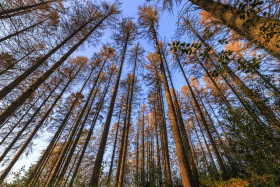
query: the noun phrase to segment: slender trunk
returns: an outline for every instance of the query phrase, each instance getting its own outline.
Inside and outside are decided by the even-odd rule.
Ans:
[[[135,175],[136,179],[136,187],[140,186],[139,185],[139,137],[140,133],[139,129],[139,125],[137,125],[137,129],[136,142],[136,177]]]
[[[121,103],[118,119],[117,126],[115,137],[113,149],[111,160],[109,172],[107,180],[107,187],[109,187],[111,182],[111,178],[113,167],[113,165],[115,157],[116,144],[117,144],[118,135],[120,120],[122,105]]]
[[[142,147],[142,166],[141,177],[142,185],[146,184],[145,183],[145,140],[144,142],[145,138],[144,140],[145,134],[145,114],[143,110],[142,125],[142,141],[141,139]]]
[[[81,152],[83,148],[83,147],[82,145],[80,149],[75,156],[74,162],[73,162],[68,174],[64,183],[62,186],[66,186],[69,180],[71,174],[75,166]]]
[[[90,101],[92,94],[93,96],[94,89],[95,89],[101,73],[106,62],[106,60],[105,60],[102,65],[97,76],[91,89],[85,104],[84,105],[75,123],[74,127],[71,132],[69,139],[70,141],[68,142],[67,143],[63,149],[63,153],[62,153],[60,158],[56,165],[48,182],[47,185],[52,185],[54,184],[57,177],[59,177],[61,176],[58,176],[59,168],[61,167],[62,161],[66,153],[66,151],[68,151],[70,147],[70,143],[73,138],[74,138],[75,133],[79,126],[80,122],[82,119]],[[81,126],[83,127],[86,120],[87,119],[85,119]],[[93,102],[93,98],[92,101],[91,106]],[[73,152],[73,149],[70,151]],[[96,94],[94,94],[94,98],[95,96]],[[97,93],[97,91],[95,92]],[[88,115],[87,113],[86,115]],[[77,137],[76,139],[78,139]]]
[[[160,151],[158,137],[158,126],[157,119],[156,110],[154,106],[155,118],[155,126],[156,142],[157,158],[157,173],[156,171],[157,175],[158,181],[159,186],[162,186],[162,171],[161,166]]]
[[[120,175],[123,156],[124,147],[125,141],[126,129],[128,128],[127,121],[129,102],[130,100],[129,101],[130,89],[130,85],[129,83],[128,87],[126,99],[125,112],[124,123],[122,133],[121,143],[120,148],[118,162],[116,177],[116,181],[115,186],[117,187],[119,182],[119,179]]]
[[[164,175],[165,181],[167,186],[172,186],[172,180],[170,163],[169,154],[169,148],[167,138],[166,120],[165,115],[165,109],[162,95],[161,90],[162,89],[158,88],[158,99],[160,107],[161,115],[160,115],[162,123],[161,122],[160,128],[162,141],[163,147],[163,153],[164,171]],[[160,86],[159,83],[158,86]]]
[[[137,51],[135,55],[134,66],[132,78],[131,87],[131,92],[129,100],[128,111],[128,120],[127,124],[126,135],[124,143],[124,147],[121,163],[120,174],[118,179],[117,177],[118,183],[117,187],[118,186],[119,187],[123,186],[124,170],[125,168],[126,158],[128,143],[128,138],[130,126],[131,120],[131,111],[133,99],[134,88],[135,80],[135,73],[137,65],[138,51]]]
[[[173,83],[169,69],[167,62],[165,58],[164,52],[162,50],[162,55],[164,60],[169,79],[174,96],[174,105],[176,113],[175,113],[177,118],[178,124],[178,126],[181,132],[182,139],[184,143],[185,147],[185,151],[187,156],[190,161],[191,167],[194,177],[195,183],[197,184],[199,183],[198,178],[198,173],[193,156],[192,150],[190,146],[189,138],[187,135],[186,129],[185,129],[180,107],[178,101],[175,89],[174,88]]]
[[[51,0],[47,1],[31,5],[22,6],[17,8],[4,10],[0,12],[0,20],[2,16],[6,16],[10,17],[9,14],[12,13],[19,13],[22,11],[26,12],[24,11],[30,12],[34,10],[35,10],[41,6],[48,5],[46,4],[51,3],[56,1],[58,0]]]
[[[197,109],[199,113],[199,115],[202,121],[202,123],[207,133],[209,139],[213,148],[215,155],[219,164],[222,175],[224,175],[226,178],[227,173],[226,168],[222,160],[222,158],[217,148],[211,133],[209,129],[208,125],[205,119],[199,104],[194,93],[192,88],[186,76],[183,68],[179,59],[176,54],[175,58],[176,57],[178,64],[182,72],[184,77],[187,84],[193,100]]]
[[[232,29],[236,32],[244,37],[249,41],[252,42],[260,48],[263,49],[271,55],[280,60],[279,34],[280,26],[278,21],[265,17],[261,17],[254,13],[249,13],[245,11],[240,11],[240,9],[229,6],[231,5],[226,5],[222,3],[211,0],[189,0],[200,8],[205,10],[211,13],[215,17],[219,19],[224,25]],[[240,15],[245,15],[243,20]],[[262,31],[268,29],[268,31]]]
[[[110,76],[108,83],[105,89],[102,97],[99,103],[95,117],[93,120],[90,128],[85,142],[79,159],[77,163],[77,165],[73,173],[73,175],[69,185],[71,187],[73,184],[75,178],[77,174],[81,163],[83,158],[88,145],[90,141],[91,137],[92,136],[95,125],[99,116],[99,114],[103,105],[105,97],[108,91],[108,90],[111,80],[113,72]]]
[[[127,38],[126,38],[123,50],[120,67],[119,68],[117,79],[114,87],[113,92],[110,103],[109,109],[107,115],[106,121],[104,125],[104,129],[102,135],[100,144],[96,158],[95,163],[90,180],[89,185],[90,186],[97,186],[99,181],[98,181],[100,174],[101,169],[101,165],[103,161],[104,151],[105,153],[105,148],[109,131],[114,107],[117,94],[121,75],[127,47],[130,34],[127,34]]]
[[[55,87],[48,95],[41,104],[30,118],[25,124],[22,129],[18,132],[16,136],[13,140],[5,150],[0,157],[0,162],[2,162],[5,157],[11,149],[19,139],[20,137],[29,126],[32,122],[36,116],[41,110],[42,108],[54,92],[60,84],[62,81],[61,79],[58,84]],[[9,170],[5,170],[1,175],[0,177],[0,181],[4,179],[5,179],[6,175],[8,174]]]
[[[50,18],[47,18],[39,22],[28,27],[14,33],[0,39],[0,43],[11,38],[24,32],[37,26],[43,23],[49,19]]]
[[[28,184],[31,185],[32,185],[32,181],[36,176],[40,175],[40,170],[42,170],[42,167],[46,164],[46,160],[50,155],[50,154],[54,148],[55,145],[64,128],[65,127],[70,115],[76,104],[81,94],[87,83],[91,77],[94,71],[95,67],[91,70],[91,71],[90,75],[88,77],[81,88],[79,93],[76,97],[69,109],[62,122],[56,132],[54,136],[48,146],[44,153],[40,159],[37,163],[34,170],[31,174],[28,180]]]
[[[163,61],[160,50],[155,29],[153,31],[154,38],[156,45],[157,53],[159,58],[161,75],[162,75],[162,79],[165,91],[165,93],[169,110],[169,113],[170,121],[174,137],[177,153],[177,155],[180,167],[182,180],[183,184],[185,187],[190,186],[196,186],[194,178],[192,173],[190,164],[186,154],[185,153],[183,144],[180,133],[180,129],[178,128],[177,123],[175,111],[175,108],[173,104],[171,96],[167,79],[164,68]]]
[[[58,61],[48,70],[40,77],[36,80],[36,82],[27,89],[14,101],[3,111],[1,112],[0,117],[0,124],[1,124],[18,108],[34,91],[51,75],[71,54],[81,45],[82,45],[85,40],[97,29],[110,14],[108,14],[99,21],[83,38],[76,44],[62,57],[61,57],[59,61]],[[38,63],[39,62],[35,63],[38,64]]]

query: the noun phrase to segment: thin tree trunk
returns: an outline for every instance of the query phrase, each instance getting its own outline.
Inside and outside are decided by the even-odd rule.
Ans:
[[[126,99],[125,112],[124,123],[122,133],[121,143],[120,148],[118,162],[116,177],[116,179],[115,186],[117,187],[118,185],[121,169],[122,160],[125,141],[125,138],[127,126],[128,110],[130,92],[130,83],[128,86]]]
[[[91,138],[96,123],[100,112],[104,102],[105,97],[108,91],[108,90],[111,80],[113,73],[111,73],[110,76],[108,83],[105,89],[102,97],[99,103],[95,117],[93,120],[90,128],[85,142],[79,159],[77,163],[77,165],[73,173],[73,175],[69,185],[71,187],[73,184],[75,178],[78,172],[78,170],[82,161],[83,158],[86,150]]]
[[[54,92],[60,84],[62,82],[62,78],[57,85],[55,87],[48,95],[37,109],[31,117],[25,124],[22,129],[18,132],[16,136],[13,140],[5,150],[0,157],[0,162],[2,162],[5,157],[11,149],[19,139],[20,137],[27,128],[32,122],[36,116],[41,110],[42,108]],[[1,174],[0,179],[0,181],[4,180],[9,171],[7,170],[6,170]]]
[[[146,184],[145,183],[145,140],[144,142],[145,138],[144,140],[145,134],[145,114],[143,109],[142,125],[142,141],[141,139],[142,147],[142,168],[141,177],[142,185]]]
[[[0,43],[11,38],[24,32],[41,24],[48,20],[50,18],[47,18],[39,22],[28,27],[14,33],[0,39]]]
[[[159,186],[162,186],[162,171],[161,166],[160,151],[158,137],[158,127],[157,120],[156,109],[154,105],[155,119],[155,128],[156,138],[156,142],[157,158],[157,175]]]
[[[204,126],[207,133],[209,139],[213,148],[214,152],[220,167],[222,174],[222,175],[226,177],[227,173],[226,167],[225,166],[222,160],[222,158],[217,148],[211,133],[209,129],[208,125],[205,119],[201,109],[195,95],[189,82],[186,76],[183,68],[179,59],[176,54],[176,59],[180,68],[182,72],[184,77],[187,84],[193,100],[197,109],[199,113],[199,115],[202,121],[203,126]]]
[[[120,122],[121,113],[122,109],[122,103],[120,106],[119,116],[118,117],[118,121],[115,137],[113,149],[111,160],[109,172],[107,180],[107,187],[109,187],[111,183],[111,178],[113,166],[114,161],[115,157],[116,143],[117,145],[118,134]]]
[[[192,173],[190,164],[186,154],[185,153],[183,144],[180,133],[180,129],[178,128],[177,123],[174,105],[173,104],[170,92],[168,83],[163,64],[163,59],[162,59],[158,41],[155,29],[153,31],[154,39],[156,44],[157,52],[159,58],[161,75],[162,75],[162,79],[165,91],[165,93],[169,110],[169,114],[170,120],[171,125],[174,136],[175,143],[177,152],[177,155],[181,172],[182,182],[185,187],[190,186],[196,186],[194,178]]]
[[[50,156],[50,154],[54,148],[55,145],[64,128],[65,127],[70,115],[76,104],[81,94],[87,83],[91,77],[94,71],[95,67],[91,70],[91,71],[90,75],[88,77],[80,90],[79,94],[78,94],[73,102],[59,127],[56,132],[54,136],[48,146],[46,150],[40,159],[37,163],[34,170],[31,174],[29,178],[27,183],[30,185],[28,186],[32,185],[32,180],[33,182],[34,177],[38,176],[42,170],[42,166],[43,168],[46,163],[46,159]]]
[[[191,167],[193,174],[196,185],[197,184],[199,183],[198,178],[198,173],[193,156],[193,154],[190,145],[189,138],[187,135],[186,129],[185,129],[180,107],[178,103],[178,101],[175,89],[174,88],[173,83],[169,69],[167,62],[165,58],[164,52],[162,50],[163,60],[165,63],[166,68],[171,86],[174,96],[174,105],[176,113],[177,120],[178,122],[178,126],[181,132],[182,139],[184,143],[185,147],[185,151],[187,156],[190,161]]]
[[[128,119],[127,126],[126,135],[124,143],[124,149],[122,155],[121,165],[119,178],[117,178],[118,182],[118,185],[116,186],[120,187],[123,186],[124,170],[125,168],[126,158],[128,142],[128,138],[130,126],[131,120],[131,111],[133,99],[134,88],[135,80],[135,73],[137,65],[138,51],[137,51],[134,58],[135,58],[134,63],[133,75],[131,85],[131,92],[129,100],[128,111]],[[138,48],[138,45],[137,46]]]
[[[49,3],[51,3],[56,1],[58,0],[51,0],[47,1],[31,5],[22,6],[17,8],[12,9],[8,9],[6,10],[2,8],[4,10],[0,12],[0,20],[2,16],[8,16],[9,18],[9,14],[12,13],[20,13],[21,11],[26,12],[26,11],[28,12],[32,12],[30,11],[36,10],[36,8],[41,6],[46,5]]]
[[[126,39],[125,42],[121,59],[121,63],[119,69],[117,79],[114,87],[113,92],[110,103],[109,109],[107,115],[106,121],[104,125],[104,129],[102,135],[100,144],[96,158],[95,163],[90,180],[89,185],[90,186],[97,186],[99,181],[98,180],[100,175],[101,167],[105,150],[105,148],[109,131],[114,107],[117,94],[121,75],[126,52],[129,38],[129,34],[128,34]]]
[[[99,21],[83,38],[76,44],[62,57],[61,57],[59,61],[58,61],[48,70],[39,78],[36,81],[36,82],[27,89],[14,101],[3,111],[1,112],[0,117],[0,124],[1,124],[18,108],[34,91],[51,75],[71,54],[81,45],[82,45],[85,40],[97,29],[110,14],[108,14]],[[38,63],[39,62],[35,63],[38,64]]]

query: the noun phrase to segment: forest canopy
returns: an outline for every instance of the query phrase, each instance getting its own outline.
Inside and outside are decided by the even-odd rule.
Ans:
[[[204,186],[280,186],[280,14],[280,0],[142,0],[133,4],[127,0],[120,1],[68,0],[1,0],[0,6],[0,186],[8,187],[17,186],[39,187],[66,186],[108,186],[137,186],[193,187]]]

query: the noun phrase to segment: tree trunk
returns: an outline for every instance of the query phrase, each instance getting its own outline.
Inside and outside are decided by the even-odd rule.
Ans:
[[[94,67],[91,71],[90,75],[88,77],[80,90],[79,94],[78,94],[73,102],[59,127],[44,153],[40,159],[37,163],[34,170],[31,174],[29,178],[27,184],[28,182],[29,186],[33,184],[32,182],[34,178],[35,177],[41,174],[42,168],[46,163],[47,158],[49,157],[57,141],[63,130],[66,125],[70,115],[76,104],[78,100],[81,93],[85,87],[87,83],[91,77],[93,73],[95,68]]]
[[[196,186],[194,178],[192,173],[190,164],[188,159],[186,155],[185,154],[184,148],[180,133],[180,129],[178,128],[177,123],[174,105],[173,104],[170,92],[168,83],[163,64],[163,59],[162,59],[160,50],[159,46],[155,29],[153,31],[154,38],[156,45],[157,52],[160,64],[160,69],[166,97],[169,110],[169,114],[170,120],[171,125],[174,136],[175,143],[177,152],[177,155],[181,172],[182,181],[184,186],[186,187],[191,186]]]
[[[54,185],[57,177],[61,178],[61,175],[58,176],[59,168],[61,167],[62,161],[62,160],[66,154],[66,151],[70,149],[70,144],[71,140],[73,140],[76,131],[79,127],[80,122],[82,119],[87,108],[94,91],[94,89],[95,89],[101,73],[106,62],[106,60],[105,60],[101,67],[92,87],[89,94],[87,99],[86,102],[81,110],[81,111],[70,134],[69,140],[63,149],[63,151],[56,165],[48,182],[47,181],[47,185]],[[81,131],[86,121],[87,116],[91,107],[91,106],[90,107],[85,118],[81,125],[80,130]],[[71,150],[72,155],[75,148],[75,145],[79,137],[77,137],[75,141],[74,145]],[[92,100],[91,104],[92,105],[96,95],[97,91],[96,92]],[[67,168],[65,169],[66,165],[63,169],[64,172]],[[81,134],[81,132],[80,132],[77,134]],[[70,161],[70,159],[66,159],[69,161]],[[70,156],[67,158],[71,158]]]
[[[108,135],[114,107],[119,85],[121,75],[127,47],[129,38],[129,34],[128,34],[126,39],[125,42],[121,59],[121,63],[119,69],[117,78],[113,91],[107,116],[106,121],[104,125],[104,129],[102,135],[101,141],[100,144],[96,158],[95,163],[92,174],[90,179],[89,186],[97,186],[99,181],[98,182],[99,177],[104,154],[107,140]]]
[[[247,87],[239,77],[226,65],[224,63],[220,62],[221,65],[226,71],[230,76],[234,82],[238,85],[243,92],[254,104],[269,123],[278,131],[280,131],[280,123],[275,116],[273,112],[270,108],[265,105],[258,97],[254,90],[251,89]],[[185,19],[185,23],[189,26],[192,31],[205,47],[210,47],[206,42],[205,40],[201,38],[198,34],[186,20]],[[216,59],[219,59],[219,56],[214,52],[213,54]],[[207,0],[202,0],[203,2]],[[191,0],[194,1],[198,1],[196,0]],[[280,47],[279,50],[280,52]]]
[[[12,9],[10,9],[4,10],[2,7],[3,11],[0,12],[0,20],[2,16],[8,16],[9,18],[9,14],[12,13],[20,13],[20,11],[27,12],[25,11],[30,12],[43,5],[48,5],[46,4],[51,3],[56,1],[58,0],[51,0],[47,1],[31,5],[24,6]]]
[[[241,11],[238,9],[222,3],[211,0],[189,0],[200,8],[205,10],[211,13],[215,17],[219,19],[225,26],[230,28],[247,39],[248,41],[252,42],[260,48],[263,49],[271,55],[279,60],[280,60],[280,56],[279,35],[280,25],[278,21],[268,18],[259,16],[254,13],[249,13]],[[261,30],[269,29],[270,33],[265,33]],[[267,39],[267,34],[274,34]],[[244,15],[244,19],[240,19],[240,15]]]
[[[7,154],[19,139],[20,137],[24,132],[27,128],[32,122],[36,116],[41,110],[42,108],[54,92],[60,84],[62,82],[62,78],[57,85],[55,87],[48,95],[41,104],[30,118],[25,124],[22,129],[18,132],[16,136],[13,140],[5,150],[0,157],[0,161],[1,163]],[[6,179],[5,178],[9,171],[7,170],[6,172],[6,170],[1,174],[0,179],[0,181],[4,179]]]
[[[126,130],[128,128],[127,121],[128,111],[129,103],[130,99],[129,101],[130,91],[130,85],[129,83],[128,87],[126,99],[125,112],[124,123],[122,133],[121,143],[120,148],[118,162],[116,177],[116,181],[115,186],[117,187],[119,182],[120,173],[121,171],[121,167],[123,156],[124,146],[125,142]]]
[[[112,155],[111,160],[109,172],[107,180],[107,187],[110,187],[111,179],[112,172],[114,160],[115,158],[115,153],[118,136],[118,133],[119,129],[120,119],[122,108],[123,103],[122,105],[121,103],[120,108],[119,115],[117,125],[116,133],[114,143]]]
[[[14,33],[0,39],[0,43],[13,37],[26,31],[39,25],[43,23],[49,19],[50,18],[47,18],[39,22],[28,27]]]
[[[91,138],[96,123],[100,112],[104,102],[105,97],[108,91],[108,90],[111,80],[113,73],[111,73],[110,76],[108,83],[105,89],[102,97],[99,103],[96,114],[93,120],[90,128],[85,142],[79,159],[77,163],[77,165],[73,173],[73,175],[69,185],[71,187],[73,184],[75,178],[78,172],[78,170],[82,161],[83,158],[86,150]]]
[[[118,187],[122,187],[123,185],[124,171],[126,160],[127,149],[128,143],[128,138],[130,126],[131,120],[131,111],[133,99],[134,88],[135,80],[135,73],[137,65],[138,51],[137,51],[135,55],[135,57],[132,81],[130,84],[131,84],[131,92],[129,100],[128,109],[128,119],[126,133],[124,144],[124,149],[122,155],[121,165],[119,178],[116,178],[118,182]]]
[[[187,156],[190,161],[191,167],[193,173],[194,179],[196,184],[199,184],[198,177],[198,173],[193,156],[189,140],[189,138],[187,135],[186,129],[185,129],[180,107],[178,103],[178,101],[175,89],[174,88],[173,83],[169,69],[167,62],[165,58],[164,52],[162,50],[163,60],[165,63],[166,68],[171,86],[174,96],[174,105],[177,119],[178,123],[178,126],[181,132],[182,139],[184,143],[185,147],[185,151]]]
[[[42,76],[38,78],[34,84],[33,84],[28,88],[14,101],[3,111],[1,112],[0,117],[0,124],[1,124],[18,108],[34,91],[51,75],[71,54],[81,45],[82,45],[85,40],[97,29],[110,14],[108,14],[99,21],[84,37],[67,52],[64,56],[60,58],[60,60],[55,63],[50,69],[45,72]],[[38,64],[38,63],[39,62],[35,63]]]
[[[185,74],[184,70],[178,57],[176,56],[177,61],[180,68],[182,72],[184,77],[187,84],[193,100],[197,109],[199,113],[199,115],[202,121],[203,126],[204,126],[207,133],[209,139],[213,148],[215,155],[219,164],[222,175],[226,177],[227,173],[226,168],[222,160],[222,158],[217,148],[211,133],[209,129],[208,125],[205,119],[200,107],[195,95],[189,82]]]
[[[162,171],[161,166],[160,151],[158,137],[158,127],[157,120],[156,109],[154,105],[155,119],[155,126],[156,142],[157,158],[157,171],[158,185],[161,186],[162,186]]]

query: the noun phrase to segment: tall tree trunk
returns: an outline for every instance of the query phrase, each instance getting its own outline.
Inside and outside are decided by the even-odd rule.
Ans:
[[[145,114],[143,109],[142,125],[142,141],[141,139],[142,147],[142,165],[141,178],[141,182],[143,186],[145,183],[145,138],[144,140],[145,136]]]
[[[165,63],[166,68],[171,86],[174,96],[174,105],[177,119],[178,123],[178,126],[181,132],[182,139],[184,143],[185,147],[185,151],[187,156],[190,161],[191,167],[193,174],[196,185],[197,184],[199,183],[198,178],[198,173],[193,156],[192,150],[190,146],[189,138],[187,135],[186,129],[185,129],[180,107],[178,101],[175,89],[174,88],[172,79],[167,62],[165,58],[164,52],[162,51],[163,60]]]
[[[106,60],[105,60],[102,65],[92,87],[89,94],[87,99],[86,102],[81,110],[81,111],[70,134],[69,140],[63,149],[63,151],[61,155],[60,156],[59,160],[56,164],[56,165],[48,182],[47,181],[47,185],[54,185],[55,182],[57,177],[59,177],[61,176],[58,176],[59,168],[61,167],[62,161],[65,155],[67,150],[69,150],[71,140],[74,138],[76,130],[79,128],[80,121],[81,121],[84,115],[90,101],[92,94],[93,96],[94,89],[95,89],[101,73],[106,62]],[[85,119],[81,126],[83,127],[86,120],[87,119]],[[71,149],[71,152],[73,152],[73,149]],[[97,94],[94,94],[94,98],[95,96]],[[93,101],[92,102],[90,105],[92,105]],[[94,100],[94,99],[95,98],[91,99]],[[87,113],[86,115],[88,115]]]
[[[0,162],[2,162],[5,157],[11,149],[19,139],[20,137],[24,132],[27,128],[32,122],[36,116],[41,110],[42,108],[54,92],[60,84],[62,82],[62,78],[57,85],[55,87],[48,95],[41,104],[30,118],[25,124],[22,129],[18,132],[16,136],[13,140],[5,150],[0,157]],[[4,179],[6,179],[5,178],[9,171],[7,170],[6,172],[6,170],[1,174],[0,179],[0,181]]]
[[[107,180],[107,187],[110,187],[111,182],[111,178],[113,166],[114,161],[115,157],[116,143],[117,145],[118,134],[120,122],[120,120],[122,109],[122,105],[124,104],[121,104],[120,107],[118,119],[116,132],[115,137],[113,149],[111,160],[109,172]]]
[[[170,121],[174,137],[177,153],[177,155],[181,172],[182,182],[185,187],[190,186],[198,186],[195,184],[195,180],[192,173],[190,164],[186,154],[185,153],[183,144],[180,133],[180,129],[178,128],[177,123],[176,117],[175,108],[173,104],[171,96],[167,79],[165,72],[163,63],[163,59],[162,59],[159,45],[155,29],[153,27],[153,34],[156,45],[157,52],[160,64],[160,69],[166,97],[169,110],[169,113]]]
[[[225,26],[230,28],[247,39],[248,41],[252,42],[260,48],[265,50],[271,55],[280,60],[280,51],[279,40],[278,35],[279,37],[278,31],[280,30],[280,26],[279,22],[270,18],[264,17],[259,16],[254,13],[249,13],[222,3],[211,0],[189,0],[200,8],[209,12],[215,17],[219,19]],[[262,31],[268,29],[270,33],[266,33]],[[267,41],[267,35],[272,35]],[[240,15],[244,15],[244,19],[240,18]]]
[[[139,187],[139,137],[140,133],[139,126],[137,123],[137,127],[136,142],[136,175],[135,178],[136,176],[135,184],[136,182],[136,187]]]
[[[176,59],[183,75],[188,86],[189,90],[191,94],[192,100],[193,100],[198,111],[200,117],[202,121],[202,123],[207,133],[209,139],[213,148],[215,155],[219,164],[222,175],[226,177],[227,173],[226,167],[223,162],[222,159],[222,158],[217,148],[211,133],[209,129],[208,125],[203,114],[199,104],[194,93],[192,88],[185,74],[184,70],[178,57],[176,55]]]
[[[127,121],[129,103],[130,99],[129,101],[130,91],[130,86],[132,85],[128,84],[126,100],[125,109],[124,123],[122,132],[122,136],[121,141],[119,154],[118,163],[117,169],[116,178],[115,186],[117,187],[118,185],[119,178],[121,170],[121,168],[124,146],[125,142],[126,130],[128,128]]]
[[[0,43],[11,38],[24,32],[37,26],[41,24],[50,19],[51,18],[47,18],[37,23],[23,29],[7,36],[0,39]]]
[[[172,180],[170,163],[169,154],[169,148],[167,138],[166,120],[165,113],[165,109],[162,95],[162,91],[161,88],[158,88],[158,98],[160,111],[161,123],[162,121],[161,125],[159,125],[161,133],[162,144],[163,150],[162,149],[163,154],[164,172],[164,176],[166,185],[168,186],[172,186]],[[159,84],[158,82],[158,86],[160,86]]]
[[[56,132],[48,146],[44,153],[40,159],[37,163],[34,169],[29,178],[27,183],[32,186],[33,184],[32,182],[35,176],[37,178],[40,174],[47,161],[47,160],[55,146],[56,143],[64,128],[65,127],[70,115],[76,104],[81,94],[87,83],[91,77],[94,71],[95,67],[91,70],[90,74],[84,83],[81,89],[80,90],[79,94],[78,94],[73,102],[70,107],[62,122]]]
[[[10,171],[14,165],[18,160],[28,145],[32,140],[38,131],[42,126],[49,115],[53,109],[56,105],[58,101],[59,101],[69,85],[79,72],[80,71],[77,71],[74,77],[70,79],[64,87],[60,94],[58,95],[53,103],[46,113],[44,115],[37,125],[33,130],[29,137],[28,138],[21,147],[19,151],[16,154],[13,159],[10,163],[6,168],[1,177],[1,179],[3,175],[4,179],[6,176]]]
[[[40,77],[38,78],[34,84],[33,84],[28,88],[14,101],[3,111],[1,112],[0,117],[0,124],[1,124],[18,108],[34,91],[51,75],[71,54],[81,45],[82,45],[85,40],[97,29],[110,14],[109,14],[105,16],[89,31],[77,44],[76,44],[62,57],[61,57],[59,61],[58,61],[48,70]],[[39,62],[35,63],[38,64],[38,63]]]
[[[71,180],[69,186],[72,186],[75,178],[78,172],[78,170],[82,161],[83,158],[88,145],[90,141],[91,137],[92,136],[95,125],[99,116],[99,114],[103,105],[105,97],[108,91],[108,90],[111,80],[113,73],[111,73],[110,76],[108,83],[105,89],[98,106],[96,114],[93,120],[90,128],[85,142],[79,159],[77,163],[77,165],[73,173],[72,179]]]
[[[119,178],[117,178],[118,187],[122,187],[123,185],[124,172],[125,168],[126,158],[128,143],[128,138],[130,126],[131,120],[131,111],[133,99],[134,88],[135,80],[135,73],[137,65],[138,51],[137,51],[134,58],[134,66],[132,78],[132,82],[130,83],[131,87],[131,92],[129,100],[128,109],[128,119],[126,133],[124,144],[124,149],[122,155],[121,165]],[[137,46],[138,48],[138,45]]]
[[[2,16],[8,16],[9,18],[9,14],[12,13],[20,13],[21,11],[25,12],[28,11],[26,12],[30,12],[34,10],[35,10],[41,6],[46,5],[53,2],[58,1],[56,0],[51,0],[43,2],[39,3],[35,3],[37,4],[23,6],[12,9],[7,9],[7,10],[3,9],[3,8],[1,4],[1,7],[3,10],[0,12],[0,20]]]
[[[155,121],[155,126],[156,142],[157,158],[157,170],[156,174],[157,172],[158,184],[160,186],[162,186],[162,171],[161,166],[160,151],[158,137],[158,127],[157,120],[156,109],[154,105]]]
[[[92,174],[90,179],[89,186],[97,186],[99,181],[98,180],[100,175],[101,167],[105,150],[105,148],[109,131],[114,107],[119,85],[121,75],[125,57],[125,55],[127,48],[129,37],[130,34],[128,34],[124,44],[123,51],[121,59],[121,63],[119,68],[118,75],[116,81],[111,99],[109,108],[105,124],[104,125],[104,129],[102,135],[100,144],[96,158]]]

